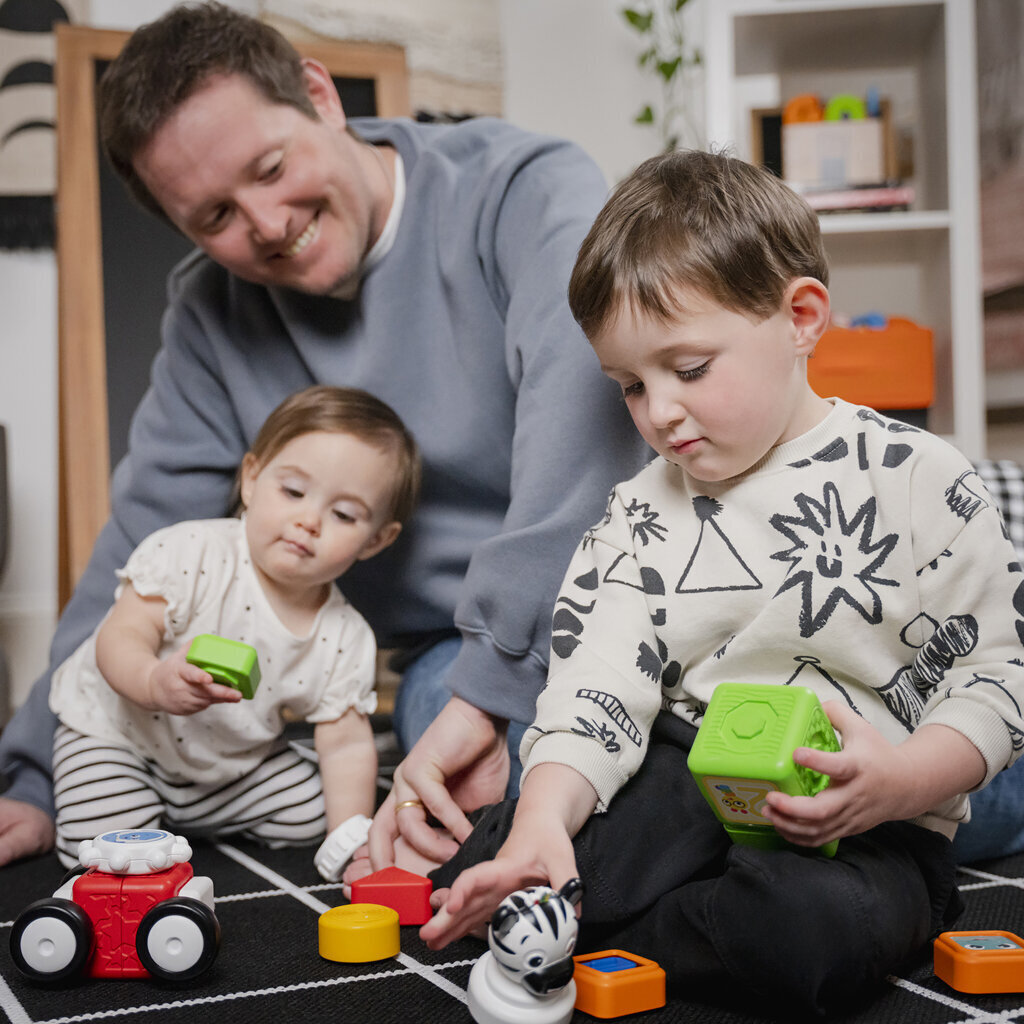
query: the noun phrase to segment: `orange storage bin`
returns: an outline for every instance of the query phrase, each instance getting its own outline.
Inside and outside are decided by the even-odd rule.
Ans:
[[[821,337],[813,355],[808,361],[808,379],[814,391],[822,397],[837,396],[853,403],[866,405],[876,409],[926,409],[932,404],[934,391],[933,331],[907,319],[894,317],[882,328],[865,327],[845,328],[830,326]]]

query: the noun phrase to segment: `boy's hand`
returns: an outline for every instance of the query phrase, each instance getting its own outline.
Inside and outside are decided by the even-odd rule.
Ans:
[[[518,816],[507,840],[493,861],[485,861],[463,872],[448,891],[440,890],[436,895],[437,914],[420,930],[420,938],[432,949],[440,949],[467,934],[485,935],[487,925],[502,900],[514,891],[538,884],[547,884],[557,889],[570,879],[578,876],[571,840],[560,821],[532,821],[526,816]]]
[[[525,779],[510,832],[493,861],[481,863],[463,872],[447,892],[439,892],[435,902],[438,912],[421,930],[420,936],[432,949],[438,949],[471,932],[478,933],[484,928],[502,900],[512,892],[536,884],[547,884],[556,889],[579,875],[575,860],[572,839],[593,811],[598,797],[589,782],[571,768],[547,762],[535,767]]]
[[[985,776],[985,763],[978,749],[960,733],[941,725],[924,726],[899,745],[892,744],[875,728],[840,701],[825,702],[824,710],[843,739],[843,751],[832,753],[801,747],[794,752],[794,762],[830,776],[829,787],[812,797],[796,797],[778,792],[768,794],[766,815],[783,838],[799,846],[815,847],[845,836],[861,833],[883,822],[917,817],[943,801],[978,785]]]
[[[231,687],[216,683],[211,675],[198,667],[190,664],[186,661],[187,651],[184,646],[156,664],[149,676],[148,690],[152,706],[172,714],[191,715],[215,703],[232,703],[242,700],[242,694]]]

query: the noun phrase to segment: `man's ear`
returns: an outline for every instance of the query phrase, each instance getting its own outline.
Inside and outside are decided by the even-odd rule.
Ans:
[[[346,118],[336,86],[329,72],[323,64],[311,58],[302,58],[302,66],[308,94],[320,118],[326,122],[343,129],[346,124]]]
[[[396,540],[402,529],[402,524],[396,521],[384,524],[377,533],[362,550],[358,556],[358,560],[365,560],[377,554],[389,546]]]
[[[801,277],[790,283],[784,297],[784,308],[788,310],[794,329],[794,334],[797,356],[808,356],[812,354],[818,341],[828,326],[830,319],[830,300],[827,288],[817,279],[809,277]]]
[[[248,508],[256,478],[260,468],[257,459],[251,452],[247,452],[244,457],[241,466],[239,477],[239,496],[243,507]]]

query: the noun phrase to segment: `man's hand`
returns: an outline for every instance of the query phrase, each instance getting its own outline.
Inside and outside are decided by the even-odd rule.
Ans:
[[[964,735],[943,725],[925,725],[896,746],[845,704],[830,700],[823,706],[831,722],[843,737],[843,751],[830,753],[808,748],[798,748],[794,753],[794,762],[830,776],[829,787],[812,797],[795,797],[779,792],[768,793],[766,817],[783,837],[796,845],[814,847],[850,835],[859,834],[885,821],[912,819],[956,795],[976,787],[985,776],[985,763],[979,751]]]
[[[242,700],[242,694],[234,688],[215,682],[211,675],[202,669],[187,662],[187,650],[180,648],[156,664],[149,676],[148,687],[149,698],[153,707],[177,715],[190,715],[202,710],[214,703],[232,703]]]
[[[453,696],[395,771],[393,789],[376,814],[367,846],[374,871],[395,863],[394,843],[399,834],[419,854],[439,863],[448,859],[472,829],[465,812],[503,799],[510,771],[505,724],[458,697]],[[448,836],[427,824],[428,813],[442,825]],[[408,802],[417,800],[422,806]]]
[[[22,801],[0,797],[0,867],[17,860],[46,853],[53,847],[55,835],[54,822],[48,814],[33,805]]]

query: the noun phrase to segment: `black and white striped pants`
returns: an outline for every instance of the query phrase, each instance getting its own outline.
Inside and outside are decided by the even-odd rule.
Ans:
[[[60,723],[55,736],[53,774],[56,815],[56,849],[61,861],[68,869],[77,865],[78,844],[109,830],[163,827],[179,833],[210,837],[241,835],[272,847],[312,844],[322,837],[327,826],[318,765],[294,750],[283,740],[251,773],[226,784],[198,784],[169,777],[159,766],[128,749],[80,733]]]

